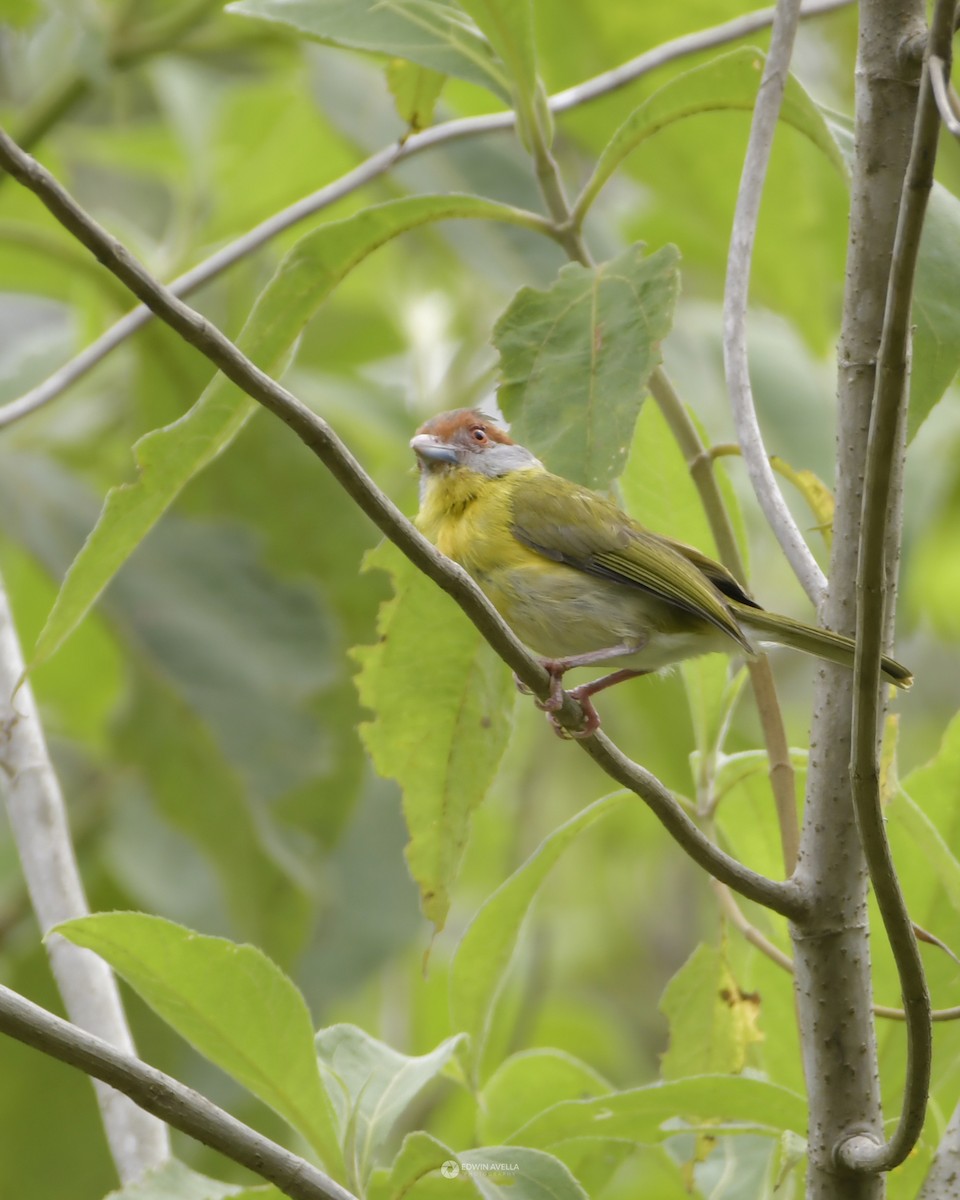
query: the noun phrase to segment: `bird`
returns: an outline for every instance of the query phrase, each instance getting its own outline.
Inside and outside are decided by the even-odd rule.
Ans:
[[[419,466],[419,509],[415,523],[424,536],[472,577],[516,636],[541,659],[552,681],[548,697],[540,703],[560,735],[589,737],[601,726],[592,696],[628,679],[664,670],[683,660],[717,651],[753,659],[768,645],[783,645],[852,669],[855,645],[851,638],[762,609],[728,569],[693,547],[647,529],[608,498],[548,470],[532,452],[514,441],[494,419],[471,407],[440,413],[424,423],[409,442]],[[568,692],[583,708],[581,728],[563,731],[555,715],[564,703],[563,677],[570,669],[612,662],[616,669]],[[882,677],[899,688],[911,687],[912,672],[886,656],[881,661]]]

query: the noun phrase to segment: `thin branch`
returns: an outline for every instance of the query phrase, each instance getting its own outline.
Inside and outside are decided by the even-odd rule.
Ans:
[[[723,912],[730,922],[746,940],[784,971],[794,975],[794,961],[766,937],[746,916],[728,887],[713,878],[711,884]],[[873,1009],[875,1016],[904,1022],[906,1015],[905,1009],[874,1004]],[[934,1022],[947,1022],[960,1019],[960,1005],[948,1008],[932,1010],[931,1017]]]
[[[188,1135],[256,1173],[295,1200],[357,1200],[351,1194],[315,1166],[253,1130],[192,1089],[99,1038],[59,1018],[7,988],[0,986],[0,1031],[60,1061],[77,1068],[129,1097],[140,1109]]]
[[[84,212],[49,172],[18,147],[0,129],[0,162],[26,187],[37,195],[53,215],[142,301],[247,394],[286,423],[317,456],[367,516],[421,570],[456,601],[503,660],[537,696],[547,698],[551,682],[544,668],[523,646],[468,575],[428,543],[375,484],[326,422],[252,363],[222,332],[157,282],[133,256]],[[670,793],[656,778],[629,760],[599,734],[581,742],[583,747],[609,774],[642,798],[691,857],[742,894],[796,920],[804,909],[797,889],[788,883],[778,883],[751,871],[715,847],[685,814]],[[567,728],[580,728],[584,717],[578,703],[567,695],[558,717]]]
[[[63,796],[47,750],[32,691],[26,680],[13,695],[26,669],[3,584],[0,579],[0,772],[12,834],[20,857],[31,902],[42,931],[89,912],[72,845]],[[67,1010],[74,1022],[125,1051],[133,1052],[134,1048],[114,976],[103,959],[54,935],[47,943],[51,966]],[[167,1128],[108,1087],[98,1084],[96,1091],[110,1150],[122,1182],[136,1180],[171,1155]]]
[[[931,55],[929,59],[930,79],[934,97],[942,123],[955,138],[960,138],[960,107],[957,96],[950,84],[949,67],[943,59],[936,55]]]
[[[799,888],[791,881],[777,882],[753,872],[728,855],[708,839],[676,802],[667,788],[646,769],[629,759],[601,732],[579,743],[590,757],[609,775],[644,800],[664,826],[691,858],[717,879],[742,895],[794,921],[801,919],[806,911],[805,899]]]
[[[894,866],[881,809],[877,736],[882,710],[880,663],[886,632],[885,556],[893,481],[897,476],[897,457],[906,403],[914,278],[927,203],[932,188],[940,122],[929,60],[921,79],[912,146],[902,190],[880,344],[863,491],[857,589],[857,638],[854,668],[851,775],[854,804],[865,858],[900,980],[907,1023],[907,1071],[901,1115],[893,1136],[882,1144],[866,1136],[851,1137],[837,1146],[836,1157],[848,1169],[873,1173],[890,1170],[905,1159],[919,1138],[926,1111],[932,1059],[931,1005],[919,949]],[[956,0],[937,0],[929,34],[929,54],[940,56],[949,70]]]
[[[648,385],[685,459],[712,531],[721,561],[745,587],[746,571],[713,468],[713,451],[708,451],[680,399],[662,368],[656,368]],[[799,839],[794,772],[791,760],[788,741],[769,659],[765,656],[747,663],[768,756],[770,781],[776,807],[785,874],[790,877],[796,864]]]
[[[386,146],[340,178],[265,220],[170,283],[168,288],[178,297],[186,296],[246,257],[290,227],[326,209],[414,155],[454,140],[513,129],[513,111],[452,120],[408,137],[403,143]],[[588,81],[556,94],[548,101],[552,112],[561,113],[598,99],[683,56],[715,48],[748,35],[771,24],[775,10],[770,7],[666,43]],[[42,383],[0,409],[0,428],[16,422],[53,400],[90,371],[109,354],[153,318],[147,305],[133,309]],[[815,17],[848,6],[853,0],[817,0],[802,9],[803,17]]]
[[[826,579],[809,548],[786,503],[775,478],[762,437],[750,383],[746,328],[751,264],[762,193],[800,15],[800,0],[780,0],[774,21],[772,37],[755,106],[733,222],[724,297],[724,357],[727,381],[738,438],[756,497],[791,566],[811,600],[818,607],[826,588]]]

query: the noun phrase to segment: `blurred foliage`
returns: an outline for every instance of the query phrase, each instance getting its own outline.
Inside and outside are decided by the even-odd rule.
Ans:
[[[386,558],[377,532],[321,464],[283,425],[234,392],[190,346],[152,323],[50,405],[0,430],[0,569],[29,653],[110,488],[123,518],[87,586],[61,633],[108,587],[62,648],[32,673],[94,911],[131,908],[153,916],[92,918],[84,933],[131,984],[131,1018],[142,1055],[280,1139],[297,1127],[330,1162],[343,1148],[354,1183],[372,1197],[477,1195],[469,1172],[441,1179],[440,1163],[521,1164],[525,1186],[598,1199],[797,1195],[802,1172],[803,1080],[790,977],[721,919],[711,888],[638,800],[618,794],[575,747],[560,743],[444,597]],[[550,92],[571,86],[667,40],[747,11],[745,0],[689,0],[669,6],[536,0],[532,43],[516,6],[470,0],[485,43],[450,0],[369,3],[179,0],[8,0],[0,5],[0,118],[155,275],[168,280],[383,147],[430,123],[519,102],[531,130],[544,120],[533,67]],[[505,407],[549,459],[557,413],[574,411],[593,336],[571,316],[577,371],[551,343],[551,307],[589,277],[497,205],[542,211],[532,164],[516,136],[497,132],[420,153],[262,246],[190,300],[328,421],[380,486],[408,514],[417,507],[408,439],[421,420],[442,408],[495,403],[496,347],[504,355]],[[584,231],[597,260],[663,267],[648,346],[627,330],[627,370],[639,378],[661,357],[707,442],[729,443],[718,306],[763,31],[743,45],[685,57],[558,119],[554,151],[573,197],[608,153]],[[916,670],[897,745],[902,784],[886,808],[897,863],[915,920],[952,945],[960,894],[956,805],[960,695],[960,409],[951,383],[960,353],[956,144],[948,144],[925,256],[907,479],[899,656]],[[768,446],[808,486],[788,495],[802,526],[814,530],[830,503],[809,481],[832,479],[834,361],[846,239],[845,120],[851,102],[856,19],[847,9],[804,24],[766,190],[752,278],[751,367]],[[711,659],[603,697],[604,728],[692,805],[714,796],[712,827],[724,847],[773,876],[783,872],[755,712],[722,661]],[[39,383],[129,308],[129,298],[25,191],[0,177],[0,404]],[[0,1040],[0,1108],[6,1121],[0,1196],[97,1198],[116,1185],[84,1079],[9,1040]],[[686,466],[658,410],[623,375],[619,354],[593,426],[614,434],[588,472],[652,527],[716,552]],[[0,832],[0,952],[5,983],[58,1008],[5,825]],[[770,607],[804,616],[801,599],[732,455],[716,471],[757,594]],[[957,1096],[960,1027],[938,1024],[932,1102],[924,1142],[888,1184],[892,1199],[914,1195]],[[125,1196],[246,1196],[255,1178],[180,1137],[181,1164]],[[802,797],[811,664],[785,654],[775,662]],[[887,1115],[896,1112],[905,1064],[902,1026],[884,1021],[878,1035]],[[936,1006],[958,1003],[957,965],[924,946]],[[898,1003],[895,969],[881,937],[874,937],[877,1002]],[[746,916],[783,952],[791,949],[784,921],[746,904]],[[551,368],[528,408],[518,400],[544,347]],[[301,1099],[330,1094],[334,1110],[299,1120]],[[411,49],[409,17],[426,11],[437,24]],[[506,1195],[509,1178],[488,1172],[485,1195]],[[188,1049],[154,1013],[173,1021],[206,1059]],[[136,531],[127,522],[161,477]],[[59,1132],[52,1155],[38,1113]],[[323,1066],[305,1033],[309,1011]]]

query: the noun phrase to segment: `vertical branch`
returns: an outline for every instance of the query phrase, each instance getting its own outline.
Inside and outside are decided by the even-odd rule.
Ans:
[[[71,843],[64,801],[46,746],[30,685],[25,681],[13,695],[26,669],[7,600],[0,580],[0,779],[4,779],[9,818],[37,921],[44,932],[62,921],[87,914],[88,908]],[[47,943],[52,969],[72,1022],[132,1055],[133,1046],[114,977],[105,962],[94,954],[54,935]],[[166,1125],[105,1084],[95,1080],[95,1089],[112,1155],[122,1182],[135,1180],[170,1156]]]
[[[809,914],[793,928],[797,1002],[810,1106],[808,1200],[873,1200],[883,1194],[883,1181],[878,1175],[854,1174],[835,1155],[844,1138],[860,1134],[882,1143],[882,1121],[873,1019],[867,925],[867,872],[851,799],[852,675],[828,665],[822,669],[815,694],[808,783],[797,878],[812,906]],[[903,50],[923,27],[923,0],[863,0],[860,7],[854,159],[843,318],[839,345],[836,504],[829,588],[823,612],[826,625],[853,634],[864,472],[886,294],[903,182],[910,150],[917,98],[917,64]]]
[[[886,573],[892,549],[895,562],[899,548],[899,530],[890,527],[890,515],[899,513],[898,496],[909,361],[911,303],[921,234],[934,172],[940,121],[928,60],[923,72],[913,143],[903,188],[888,288],[865,473],[857,593],[857,647],[854,676],[852,776],[854,805],[871,879],[898,970],[907,1022],[908,1066],[902,1114],[893,1136],[885,1145],[855,1139],[838,1148],[843,1164],[862,1171],[887,1170],[901,1163],[918,1139],[925,1115],[932,1056],[931,1006],[916,939],[892,860],[880,804],[878,748],[881,717],[880,659],[889,622],[888,601],[893,600]],[[937,0],[930,35],[930,52],[950,62],[956,0]]]
[[[815,605],[819,605],[827,583],[788,507],[772,470],[760,430],[749,377],[746,323],[751,263],[763,188],[788,73],[800,12],[799,0],[779,0],[776,9],[769,53],[766,60],[752,122],[733,222],[724,297],[724,359],[733,415],[744,460],[759,503],[797,577]]]

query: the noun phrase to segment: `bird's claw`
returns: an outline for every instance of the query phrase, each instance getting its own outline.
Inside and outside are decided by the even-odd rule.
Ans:
[[[551,726],[556,734],[563,739],[584,739],[593,735],[600,728],[600,719],[589,697],[588,684],[568,691],[563,688],[562,679],[568,665],[562,660],[542,660],[542,664],[550,676],[551,682],[550,692],[545,700],[534,697],[536,707],[545,712]],[[578,729],[569,729],[559,721],[557,714],[562,709],[567,696],[571,697],[581,705],[584,717],[584,725]],[[517,688],[522,694],[531,695],[533,690],[514,674],[514,682]]]

